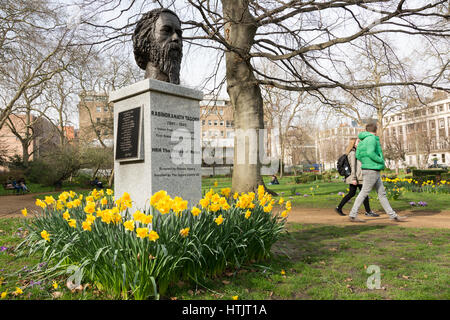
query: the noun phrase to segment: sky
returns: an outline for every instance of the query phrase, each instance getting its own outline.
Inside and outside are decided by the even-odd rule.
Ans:
[[[207,49],[197,46],[191,46],[185,42],[183,49],[184,54],[181,72],[181,80],[184,85],[195,88],[200,89],[205,92],[214,87],[214,83],[210,82],[206,88],[202,87],[206,78],[214,74],[216,69],[218,56],[216,51],[212,49]],[[102,22],[112,20],[111,25],[116,27],[120,27],[126,24],[131,17],[131,22],[135,22],[137,18],[136,14],[140,11],[145,12],[157,6],[150,1],[143,1],[144,9],[137,5],[120,15],[121,10],[127,9],[129,2],[122,1],[119,7],[110,12],[106,12],[101,18]],[[418,51],[422,50],[423,44],[414,37],[403,34],[392,36],[395,44],[399,48],[398,53],[400,58],[410,57],[414,51]],[[68,24],[75,26],[82,19],[90,19],[93,12],[91,7],[82,7],[75,4],[80,1],[74,0],[64,0],[71,14],[68,20]],[[182,20],[189,16],[196,15],[196,10],[182,0],[175,0],[172,9],[177,12]],[[354,32],[354,26],[343,24],[333,31],[340,35]],[[134,58],[132,54],[132,43],[130,38],[125,42],[124,46],[129,46],[128,57],[134,64]],[[224,77],[225,71],[223,62],[217,70],[216,78],[219,81]],[[226,89],[224,85],[219,95],[222,98],[227,98]],[[323,19],[333,19],[333,13],[324,13]],[[417,66],[417,71],[423,71],[425,68]],[[420,3],[420,1],[412,0],[407,3]],[[370,19],[376,19],[378,15],[374,14]],[[184,35],[193,34],[189,31],[185,31]],[[142,79],[144,76],[144,71],[142,71]],[[197,14],[196,19],[200,19]]]

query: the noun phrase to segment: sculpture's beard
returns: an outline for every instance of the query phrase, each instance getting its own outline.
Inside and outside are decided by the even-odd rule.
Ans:
[[[179,84],[180,82],[180,74],[182,55],[182,48],[179,44],[171,42],[167,44],[162,47],[158,46],[153,48],[158,53],[154,54],[150,54],[151,62],[160,69],[160,71],[167,75],[170,83]]]

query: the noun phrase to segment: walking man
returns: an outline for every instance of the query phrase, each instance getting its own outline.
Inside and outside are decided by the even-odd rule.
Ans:
[[[365,222],[365,220],[360,219],[357,217],[358,209],[373,188],[377,191],[380,203],[385,211],[389,216],[391,220],[400,221],[406,220],[406,217],[398,216],[396,212],[392,209],[386,196],[385,189],[379,172],[385,168],[384,159],[379,139],[380,138],[376,135],[377,127],[376,123],[371,123],[366,126],[366,131],[359,134],[358,137],[360,141],[356,151],[356,158],[361,161],[362,174],[363,178],[363,185],[361,190],[355,201],[353,206],[349,214],[350,221],[355,222]]]

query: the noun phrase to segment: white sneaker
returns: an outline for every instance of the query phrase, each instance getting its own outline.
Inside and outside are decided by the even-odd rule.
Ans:
[[[403,216],[397,216],[393,218],[390,217],[390,220],[402,222],[402,221],[406,221],[407,219],[407,217]]]

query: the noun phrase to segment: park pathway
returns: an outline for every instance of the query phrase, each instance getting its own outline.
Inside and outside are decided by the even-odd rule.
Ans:
[[[358,215],[367,222],[363,224],[350,222],[347,217],[340,216],[334,212],[333,208],[328,209],[324,208],[295,208],[294,206],[288,218],[288,222],[292,222],[312,224],[343,225],[398,225],[404,227],[411,227],[446,228],[450,228],[450,210],[434,211],[403,211],[398,213],[408,217],[408,221],[402,222],[396,222],[390,221],[388,216],[381,212],[380,217],[372,218],[366,217],[362,214]],[[32,198],[38,194],[28,194],[24,195],[20,195],[0,196],[0,218],[13,217],[21,216],[21,210],[26,207],[30,216],[36,211],[41,210],[35,204],[35,198]]]

